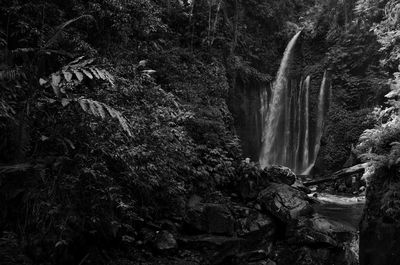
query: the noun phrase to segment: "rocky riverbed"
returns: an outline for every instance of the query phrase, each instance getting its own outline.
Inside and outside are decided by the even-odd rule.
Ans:
[[[195,194],[188,198],[186,217],[182,220],[165,220],[159,224],[154,224],[150,227],[145,223],[138,236],[141,251],[136,253],[143,264],[179,264],[204,265],[208,264],[233,265],[304,265],[308,264],[323,265],[339,264],[352,265],[358,264],[358,234],[355,224],[359,216],[361,203],[350,198],[333,197],[327,194],[320,194],[317,198],[307,195],[307,190],[288,168],[274,167],[263,171],[260,179],[244,179],[237,188],[237,193],[225,194],[220,192],[201,197]]]

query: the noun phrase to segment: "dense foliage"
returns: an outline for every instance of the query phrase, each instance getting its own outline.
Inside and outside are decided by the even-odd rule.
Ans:
[[[0,78],[1,94],[0,108],[1,148],[1,231],[10,231],[16,234],[30,259],[36,263],[77,264],[94,251],[105,249],[111,244],[118,246],[136,235],[136,226],[164,216],[180,218],[188,192],[209,192],[233,179],[241,153],[238,141],[232,130],[232,119],[225,102],[228,87],[225,66],[211,54],[204,52],[210,45],[205,35],[209,30],[204,14],[210,5],[203,3],[194,6],[187,3],[142,0],[138,1],[33,1],[29,2],[5,1],[0,8],[1,52]],[[88,262],[96,262],[97,255],[90,255]],[[4,233],[4,240],[16,240],[12,233],[9,239]],[[11,258],[13,253],[2,255]]]
[[[394,77],[390,82],[390,92],[385,96],[388,100],[384,106],[375,109],[373,114],[376,125],[373,129],[366,130],[360,138],[360,142],[358,148],[362,159],[372,162],[374,167],[378,168],[384,166],[391,167],[397,165],[399,155],[400,157],[398,142],[400,134],[399,126],[400,108],[399,102],[400,80],[400,73],[395,71]],[[381,61],[382,67],[393,69],[392,65],[399,65],[400,61],[398,57],[398,34],[400,27],[400,22],[398,15],[400,5],[394,1],[388,1],[385,7],[385,15],[381,21],[372,27],[382,47],[381,50],[385,58]]]
[[[398,4],[394,1],[361,1],[261,0],[192,0],[121,0],[25,1],[3,0],[0,9],[0,243],[11,247],[0,249],[5,264],[89,264],[113,263],[122,252],[135,258],[129,250],[138,234],[138,228],[165,218],[182,221],[186,198],[191,194],[204,194],[226,189],[245,175],[259,177],[259,170],[254,163],[243,162],[241,146],[234,127],[234,120],[226,102],[232,88],[239,79],[245,84],[268,84],[275,73],[287,41],[299,29],[304,28],[305,40],[312,45],[305,57],[313,57],[313,48],[323,43],[328,49],[327,55],[310,68],[331,68],[336,86],[322,156],[334,168],[340,167],[360,133],[372,124],[366,114],[382,92],[386,71],[393,72],[393,66],[398,64]],[[389,107],[379,111],[380,124],[362,145],[379,156],[397,157],[398,86],[394,84]]]
[[[389,81],[390,87],[390,91],[386,95],[387,100],[384,105],[376,108],[372,115],[376,125],[372,128],[364,131],[359,140],[356,151],[362,161],[368,162],[369,166],[364,175],[367,181],[371,182],[372,188],[369,195],[372,199],[381,196],[379,208],[372,211],[374,205],[367,205],[370,209],[368,214],[377,218],[383,218],[389,222],[395,222],[399,219],[400,208],[399,185],[398,172],[400,160],[400,75],[400,69],[393,68],[394,65],[399,65],[400,61],[398,56],[399,52],[399,35],[400,27],[399,12],[400,4],[395,1],[388,1],[384,7],[385,12],[383,18],[378,22],[372,28],[377,36],[378,40],[382,47],[380,50],[383,54],[383,58],[381,61],[381,66],[394,72],[393,78]],[[369,9],[376,10],[376,6],[369,2]]]
[[[181,221],[187,195],[195,193],[202,194],[227,187],[242,175],[258,175],[258,170],[253,163],[242,163],[241,149],[226,102],[234,76],[259,82],[269,82],[278,65],[280,56],[288,37],[297,29],[296,25],[284,22],[300,15],[303,7],[313,1],[240,1],[236,0],[202,1],[117,0],[65,1],[18,1],[4,0],[0,7],[0,131],[1,215],[0,228],[0,241],[11,246],[1,250],[6,262],[26,263],[25,254],[32,262],[43,264],[68,264],[112,262],[123,245],[132,247],[140,227],[166,217]]]

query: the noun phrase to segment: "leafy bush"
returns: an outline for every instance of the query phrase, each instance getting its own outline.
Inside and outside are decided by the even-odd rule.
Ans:
[[[377,125],[372,129],[367,130],[361,135],[358,147],[361,159],[371,162],[376,169],[383,166],[388,167],[397,166],[400,161],[400,143],[399,145],[400,137],[400,105],[399,101],[400,91],[400,73],[396,73],[394,79],[391,84],[391,91],[385,96],[389,99],[387,108],[376,108],[373,114]]]
[[[180,48],[180,35],[172,30],[186,31],[185,26],[178,26],[167,18],[189,19],[184,13],[191,9],[175,2],[176,11],[157,1],[144,0],[130,1],[78,1],[70,3],[63,1],[45,1],[40,5],[34,2],[22,4],[7,0],[0,8],[0,57],[6,59],[0,63],[0,128],[1,132],[0,169],[1,178],[0,191],[1,231],[14,231],[26,247],[26,253],[35,263],[78,264],[84,260],[88,263],[101,264],[100,251],[120,248],[126,238],[135,238],[139,229],[146,223],[169,217],[179,220],[183,213],[188,192],[209,192],[218,187],[225,187],[237,173],[236,169],[241,153],[238,140],[233,131],[232,118],[225,103],[228,87],[225,67],[221,59],[201,50],[204,46],[195,44],[196,53],[184,46],[190,42],[190,35],[183,38]],[[175,17],[165,15],[175,11]]]

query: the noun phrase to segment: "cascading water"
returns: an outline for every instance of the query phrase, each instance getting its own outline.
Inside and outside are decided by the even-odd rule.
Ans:
[[[306,80],[305,81],[305,93],[304,100],[305,108],[304,112],[305,118],[304,122],[305,124],[305,129],[303,147],[302,168],[303,169],[308,167],[309,163],[309,96],[310,80],[310,76],[307,76]]]
[[[324,124],[326,108],[325,107],[326,96],[327,82],[327,73],[325,70],[323,77],[320,89],[318,104],[318,112],[316,128],[315,137],[315,141],[312,159],[311,163],[307,169],[304,172],[305,175],[308,175],[314,166],[320,147],[320,141],[322,136]]]
[[[278,137],[278,128],[281,119],[281,115],[286,106],[282,106],[285,94],[285,88],[287,85],[287,73],[290,60],[292,56],[292,52],[297,40],[301,33],[301,30],[293,37],[286,48],[277,76],[276,80],[273,86],[272,99],[269,104],[268,112],[264,120],[263,137],[263,141],[261,149],[260,164],[263,167],[270,165],[273,162],[284,162],[282,159],[281,151],[286,152],[286,147],[285,138]]]
[[[263,123],[263,135],[260,155],[259,160],[261,167],[264,167],[276,164],[286,166],[290,168],[297,174],[309,174],[314,165],[319,150],[323,127],[325,113],[326,89],[326,72],[321,85],[319,98],[316,130],[313,141],[310,141],[310,117],[309,113],[310,75],[300,82],[299,86],[291,80],[288,80],[290,62],[292,61],[295,45],[301,32],[298,32],[291,40],[286,48],[277,76],[272,88],[271,97],[267,98],[265,90],[261,96],[261,115]]]

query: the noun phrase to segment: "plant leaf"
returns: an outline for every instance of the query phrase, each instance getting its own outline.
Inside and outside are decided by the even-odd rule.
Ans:
[[[90,72],[83,68],[80,68],[80,69],[85,75],[91,79],[93,79],[93,76]]]
[[[83,78],[83,74],[77,70],[76,69],[72,69],[72,70],[77,78],[79,82],[82,82],[84,77]]]
[[[42,86],[46,84],[47,84],[48,81],[42,78],[40,78],[39,81],[40,86]]]
[[[62,70],[62,72],[66,81],[69,82],[70,82],[73,76],[72,73],[68,72],[70,71]]]

